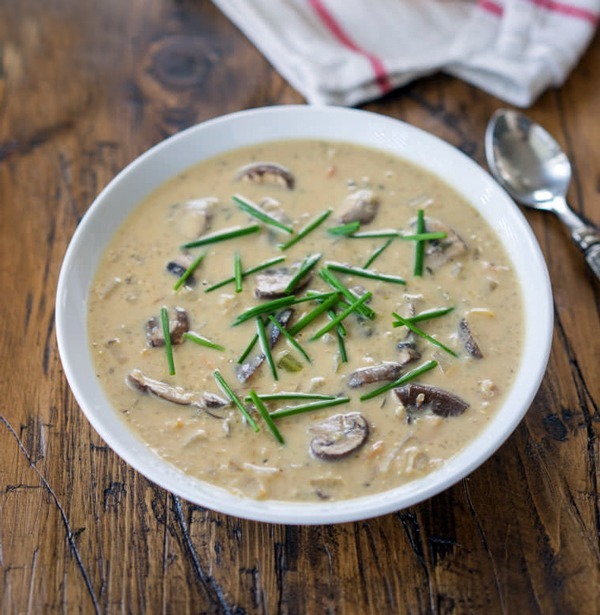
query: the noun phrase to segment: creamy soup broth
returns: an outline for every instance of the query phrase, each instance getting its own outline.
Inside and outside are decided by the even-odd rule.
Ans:
[[[153,451],[190,475],[252,498],[311,501],[352,498],[396,487],[437,469],[485,428],[507,393],[519,363],[522,335],[522,307],[518,285],[509,260],[497,238],[478,213],[453,190],[431,174],[389,154],[344,143],[290,140],[237,150],[200,163],[162,185],[140,204],[119,230],[101,262],[89,298],[89,334],[97,375],[112,403],[127,424]],[[404,277],[405,286],[334,271],[335,277],[359,296],[366,291],[373,293],[367,305],[377,314],[373,321],[351,314],[344,320],[347,363],[342,360],[336,329],[311,342],[311,336],[330,321],[325,313],[294,337],[313,361],[309,363],[289,341],[281,337],[271,350],[279,380],[275,380],[266,360],[243,384],[237,379],[238,360],[257,330],[255,318],[233,327],[235,318],[247,309],[269,300],[254,297],[258,273],[243,278],[242,292],[236,293],[234,282],[206,294],[206,288],[233,275],[236,252],[244,270],[281,255],[287,258],[273,269],[302,263],[309,254],[322,253],[308,284],[295,295],[333,290],[318,275],[328,261],[360,267],[388,238],[351,238],[329,234],[328,230],[341,225],[350,200],[359,191],[379,206],[373,221],[361,225],[360,232],[391,228],[412,235],[418,210],[423,208],[427,220],[437,220],[460,237],[459,253],[426,254],[436,244],[426,243],[422,278],[413,274],[416,241],[395,238],[369,267],[370,271]],[[228,400],[214,379],[216,369],[242,401],[252,388],[259,394],[293,391],[349,396],[350,402],[275,420],[285,444],[280,444],[250,403],[245,404],[261,431],[255,433],[236,406],[206,410],[197,406],[175,404],[125,382],[131,371],[190,392],[211,393]],[[387,383],[383,379],[354,389],[347,384],[356,370],[406,358],[397,345],[408,340],[419,356],[394,374],[396,378],[435,359],[439,364],[413,382],[437,387],[462,399],[469,407],[458,416],[442,417],[425,406],[416,411],[401,402],[392,390],[362,402],[359,397]],[[332,416],[358,412],[366,420],[369,435],[361,446],[340,459],[321,459],[311,449],[311,428]],[[190,330],[220,345],[226,350],[203,347],[188,340],[172,346],[176,375],[170,375],[164,346],[149,346],[146,329],[148,318],[159,318],[161,306],[167,306],[172,320],[176,306],[186,311]],[[285,252],[277,246],[294,237],[248,216],[231,200],[234,194],[242,195],[298,231],[330,207],[334,212],[316,229]],[[457,357],[394,324],[393,312],[405,317],[444,306],[455,309],[444,316],[414,324],[455,352]],[[200,235],[259,224],[261,232],[184,251],[179,247]],[[272,160],[293,173],[294,186],[291,190],[280,177],[254,173],[256,181],[239,177],[238,170],[249,163]],[[193,275],[195,285],[172,290],[178,276],[165,267],[186,252],[192,258],[207,253]],[[297,304],[288,328],[317,306],[315,301]],[[460,322],[466,323],[483,358],[470,354]],[[271,412],[307,400],[265,402]],[[189,203],[209,199],[197,209]],[[430,221],[427,231],[439,229]],[[249,358],[261,351],[257,344]]]

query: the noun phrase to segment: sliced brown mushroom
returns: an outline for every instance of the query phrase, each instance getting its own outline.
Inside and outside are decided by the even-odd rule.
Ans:
[[[203,198],[195,199],[179,203],[173,206],[171,218],[179,234],[186,239],[195,239],[202,235],[210,229],[213,216],[214,206],[220,201],[215,197],[207,197]]]
[[[349,194],[344,201],[339,217],[344,224],[357,221],[363,224],[367,224],[373,221],[378,211],[380,203],[378,199],[371,190],[363,189]]]
[[[441,417],[457,416],[463,413],[469,406],[469,404],[457,396],[437,387],[411,383],[410,384],[393,389],[394,393],[407,410],[409,414],[417,414],[425,411],[429,411]]]
[[[404,365],[398,362],[385,361],[378,364],[358,369],[351,373],[348,378],[347,383],[351,388],[357,388],[375,382],[396,380],[402,373]]]
[[[178,278],[182,276],[194,260],[192,256],[188,254],[183,254],[168,262],[166,266],[166,270],[174,275]],[[196,282],[193,273],[186,278],[185,285],[191,287],[195,286]]]
[[[360,449],[367,440],[369,433],[369,425],[363,415],[357,412],[334,415],[326,420],[310,427],[308,431],[313,437],[309,449],[311,454],[316,458],[327,461],[332,461],[344,458]]]
[[[127,384],[140,391],[146,393],[150,393],[166,401],[180,405],[187,405],[197,407],[205,410],[210,409],[222,408],[229,405],[228,401],[213,393],[204,393],[189,391],[145,376],[142,371],[138,369],[134,369],[127,375],[126,380]]]
[[[463,344],[468,354],[475,359],[482,359],[484,356],[478,344],[474,338],[470,328],[465,318],[460,319],[458,331],[459,338]]]
[[[272,299],[285,296],[287,287],[300,268],[300,263],[290,268],[269,269],[255,276],[255,296],[260,299]],[[307,286],[312,277],[312,272],[307,272],[309,273],[297,282],[292,290],[295,292],[300,290]]]
[[[177,345],[182,343],[184,333],[188,332],[190,328],[189,318],[186,311],[182,308],[176,306],[175,311],[176,315],[175,320],[169,320],[170,330],[170,338],[172,344]],[[156,317],[151,317],[146,324],[146,335],[149,347],[160,347],[165,345],[165,339],[163,333],[162,322]]]
[[[242,180],[262,184],[278,185],[289,189],[293,189],[295,184],[295,179],[292,173],[288,169],[281,165],[273,162],[258,162],[246,165],[238,170],[235,177],[236,181]]]
[[[427,241],[425,249],[425,266],[433,272],[447,263],[453,261],[467,253],[468,248],[466,244],[462,239],[452,228],[436,218],[429,217],[425,217],[425,224],[426,232],[445,232],[447,236],[443,239]],[[414,219],[411,224],[415,224]]]
[[[251,378],[258,368],[262,365],[266,358],[264,353],[260,352],[244,363],[236,367],[236,376],[241,383],[245,383],[250,378]],[[280,312],[276,317],[277,322],[286,329],[290,322],[294,312],[291,307]],[[277,327],[271,326],[269,336],[270,347],[273,348],[280,338],[282,334]]]

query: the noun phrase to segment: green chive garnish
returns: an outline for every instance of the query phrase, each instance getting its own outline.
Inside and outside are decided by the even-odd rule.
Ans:
[[[360,226],[360,222],[354,221],[349,223],[334,227],[328,229],[327,232],[332,235],[337,236],[347,236],[352,234],[359,230]]]
[[[261,399],[260,399],[253,388],[249,392],[249,396],[255,407],[276,439],[281,444],[285,444],[283,437],[274,423],[268,410]]]
[[[311,311],[306,314],[291,327],[290,327],[289,332],[292,336],[295,335],[321,315],[331,308],[339,301],[339,297],[338,293],[332,293],[321,303]],[[311,296],[311,298],[316,299],[318,297]]]
[[[266,394],[258,394],[259,398],[264,401],[293,400],[297,399],[326,400],[333,400],[337,399],[335,395],[318,394],[314,393],[290,392],[278,392],[280,393]],[[245,397],[245,401],[251,401],[250,397]]]
[[[270,415],[272,419],[277,419],[294,415],[313,411],[349,402],[351,398],[343,396],[345,397],[337,397],[333,399],[320,401],[312,403],[289,407],[281,409],[271,413]]]
[[[329,270],[323,267],[319,272],[320,277],[333,288],[340,292],[351,304],[359,297],[349,289]],[[359,311],[362,315],[372,320],[376,317],[376,312],[366,305],[361,305]]]
[[[272,356],[271,351],[270,344],[266,334],[264,323],[261,315],[256,319],[258,338],[259,338],[263,354],[265,355],[266,359],[271,371],[274,380],[278,380],[278,376],[276,366]]]
[[[277,328],[280,332],[290,343],[306,360],[310,364],[312,362],[309,356],[301,346],[294,338],[273,316],[269,315],[268,318],[272,325]]]
[[[431,360],[407,373],[395,381],[382,386],[372,391],[361,396],[359,400],[365,401],[381,394],[408,382],[437,366],[437,362],[435,360]]]
[[[241,257],[238,251],[234,255],[234,267],[235,289],[236,294],[242,292],[242,272]]]
[[[346,266],[342,264],[331,261],[327,261],[326,264],[327,269],[353,275],[360,277],[381,281],[399,284],[406,284],[406,281],[402,277],[386,274],[380,274],[370,270],[358,267]]]
[[[185,332],[183,337],[201,346],[207,347],[213,349],[224,351],[225,349],[224,347],[208,339],[193,332]]]
[[[255,334],[250,342],[238,360],[238,364],[242,364],[254,347],[258,340],[258,334]]]
[[[404,325],[416,334],[450,354],[455,357],[458,357],[457,353],[443,344],[443,343],[434,338],[423,331],[411,322],[401,316],[395,312],[392,312],[393,316],[400,322],[394,324],[395,327]]]
[[[293,234],[293,229],[287,226],[268,214],[257,205],[248,199],[239,194],[233,196],[232,199],[241,210],[253,217],[265,223],[280,229],[290,234]]]
[[[311,340],[316,340],[335,327],[345,319],[349,315],[354,312],[368,300],[372,297],[372,292],[366,292],[349,306],[318,331],[311,337]]]
[[[316,264],[320,259],[322,255],[321,253],[317,253],[306,257],[298,271],[293,277],[290,281],[286,288],[284,292],[286,294],[292,293],[295,287],[308,273]]]
[[[383,229],[379,230],[371,231],[366,231],[349,235],[349,237],[354,239],[373,238],[383,238],[388,237],[392,238],[397,237],[400,235],[399,231],[392,229]]]
[[[161,307],[161,321],[163,334],[165,342],[165,347],[169,371],[169,375],[175,375],[175,369],[172,345],[170,334],[170,325],[169,320],[168,311],[166,307]]]
[[[367,269],[379,256],[392,242],[394,238],[389,238],[382,246],[374,251],[369,258],[365,263],[363,267],[365,269]]]
[[[268,268],[272,266],[285,260],[286,256],[281,256],[269,260],[254,267],[241,272],[242,278],[244,278],[249,275]],[[205,290],[205,294],[206,293],[213,291],[235,281],[235,275],[226,279],[211,286]]]
[[[404,320],[413,323],[437,318],[445,315],[451,312],[455,309],[452,305],[448,307],[428,310],[415,315],[410,317],[405,317]],[[402,323],[394,323],[393,327],[394,326],[402,326]]]
[[[203,259],[207,253],[203,252],[193,261],[177,281],[173,287],[173,290],[176,291],[183,285],[195,270]]]
[[[447,233],[442,231],[438,232],[423,232],[410,235],[400,235],[401,240],[414,241],[419,241],[419,242],[436,240],[443,239],[447,237]]]
[[[259,432],[260,430],[257,424],[237,396],[229,386],[221,375],[219,370],[215,370],[213,376],[223,391],[238,408],[248,423],[255,432]]]
[[[294,245],[314,230],[327,219],[333,210],[332,209],[328,209],[320,215],[315,219],[309,223],[294,236],[294,237],[284,244],[280,245],[279,247],[282,251],[287,249]]]
[[[417,239],[415,246],[415,254],[414,275],[420,278],[423,274],[424,248],[424,242]],[[424,209],[419,209],[417,213],[416,231],[418,235],[424,233],[426,229],[424,218]]]
[[[261,231],[260,225],[252,225],[247,227],[236,227],[217,232],[200,238],[182,245],[181,248],[186,249],[197,247],[236,238]]]
[[[296,304],[330,297],[333,293],[323,293],[319,294],[309,295],[299,298],[291,295],[262,303],[246,310],[235,319],[232,326],[236,326],[246,321],[261,315],[272,313],[277,310]]]
[[[347,363],[348,359],[344,339],[344,335],[341,330],[342,325],[341,324],[336,328],[336,332],[338,343],[338,348],[340,356],[342,363]]]

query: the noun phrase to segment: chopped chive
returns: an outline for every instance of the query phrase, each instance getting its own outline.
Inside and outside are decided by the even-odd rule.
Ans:
[[[224,379],[218,370],[215,370],[213,374],[215,379],[223,391],[238,408],[248,423],[255,432],[259,432],[261,430],[235,393],[233,391]]]
[[[326,325],[314,334],[310,339],[315,340],[321,337],[340,323],[348,316],[355,311],[369,299],[373,296],[371,292],[367,292],[355,301],[347,308],[339,314]]]
[[[258,334],[255,334],[250,342],[238,360],[238,364],[242,364],[254,347],[258,340]]]
[[[298,414],[317,410],[346,403],[350,401],[350,397],[337,397],[333,399],[319,401],[312,403],[289,407],[284,408],[273,412],[270,415],[272,419],[277,419]]]
[[[361,396],[359,401],[365,401],[381,394],[408,382],[437,366],[437,361],[431,360],[405,374],[393,382],[384,385],[372,391]]]
[[[319,272],[320,277],[328,284],[338,291],[351,303],[352,303],[359,297],[349,289],[329,270],[323,267]],[[365,305],[362,305],[359,310],[362,315],[372,320],[374,319],[376,315],[375,311]]]
[[[203,252],[193,261],[176,282],[174,286],[173,285],[173,290],[176,291],[183,285],[195,270],[203,259],[207,253]]]
[[[276,366],[272,355],[271,350],[270,344],[266,334],[264,323],[260,315],[256,320],[257,327],[257,331],[261,346],[262,351],[265,356],[273,377],[277,382],[278,376]]]
[[[453,305],[449,307],[428,310],[415,315],[410,317],[405,317],[404,320],[413,323],[436,318],[443,316],[451,312],[455,309]],[[394,326],[402,326],[402,323],[394,323],[393,327]]]
[[[280,432],[273,421],[269,412],[261,399],[259,398],[254,389],[250,389],[249,395],[255,407],[276,439],[281,444],[286,444]]]
[[[434,338],[423,331],[411,322],[401,316],[395,312],[393,312],[393,316],[400,322],[394,324],[395,327],[403,325],[407,327],[416,334],[422,337],[443,350],[455,357],[458,357],[457,353],[443,344],[443,343]]]
[[[289,329],[289,332],[292,336],[295,335],[321,315],[334,306],[339,301],[339,296],[336,292],[329,296],[321,303],[311,311],[306,314]],[[313,300],[318,298],[313,296]]]
[[[305,258],[297,273],[293,277],[290,281],[286,288],[284,292],[286,295],[292,292],[295,287],[308,273],[316,264],[320,259],[322,255],[321,253],[316,253]]]
[[[172,345],[170,334],[170,324],[169,320],[168,311],[166,307],[161,307],[161,321],[163,334],[165,342],[165,347],[169,371],[169,375],[175,375],[175,369]]]
[[[347,332],[343,324],[344,323],[339,323],[337,327],[337,329],[340,333],[340,334],[344,336],[348,333]],[[333,310],[328,310],[328,315],[330,319],[332,319],[336,317],[336,312]]]
[[[182,245],[181,248],[186,249],[197,247],[222,241],[240,237],[260,231],[261,229],[260,225],[252,225],[247,227],[235,227],[214,233],[200,238]]]
[[[285,260],[286,256],[281,256],[269,260],[254,267],[241,272],[242,278],[243,278],[249,275],[268,268],[271,266],[281,262]],[[235,276],[232,276],[205,289],[205,293],[213,291],[235,281]]]
[[[183,337],[201,346],[207,347],[213,349],[224,351],[225,349],[224,347],[208,339],[193,332],[185,332]]]
[[[242,290],[242,271],[241,258],[239,252],[234,253],[234,268],[235,288],[235,292],[239,294]]]
[[[386,274],[380,274],[368,269],[350,266],[346,266],[342,264],[331,261],[326,261],[326,267],[327,269],[353,275],[360,277],[381,281],[399,284],[406,284],[406,281],[402,277]]]
[[[375,250],[364,264],[363,268],[366,269],[376,260],[383,251],[389,247],[393,240],[393,238],[389,238],[381,247]]]
[[[327,219],[333,210],[332,209],[328,209],[321,214],[315,219],[309,223],[294,236],[294,237],[284,244],[280,245],[279,247],[282,251],[289,248],[297,243],[315,229]]]
[[[347,363],[348,359],[344,339],[344,335],[340,329],[342,326],[341,324],[337,326],[336,331],[339,352],[342,363]]]
[[[253,217],[265,223],[280,229],[290,234],[293,234],[293,229],[287,226],[268,214],[257,205],[248,199],[239,194],[233,196],[232,199],[238,206],[243,211]]]
[[[349,223],[334,227],[328,229],[327,232],[332,235],[339,236],[347,236],[352,234],[359,230],[360,226],[360,221],[354,221]]]
[[[424,241],[417,240],[415,244],[415,254],[414,275],[420,278],[423,274],[424,248]],[[424,209],[419,209],[417,213],[416,231],[418,235],[424,233],[426,229],[424,217]]]
[[[366,231],[349,235],[349,237],[354,239],[373,238],[383,238],[387,237],[394,238],[400,235],[399,231],[392,229],[382,229],[380,230],[370,231]]]
[[[447,233],[442,231],[438,232],[423,232],[410,235],[400,235],[401,240],[414,241],[421,241],[419,242],[427,241],[443,239],[447,237]]]
[[[272,300],[255,306],[243,312],[237,317],[233,323],[234,327],[257,316],[271,313],[279,309],[303,302],[312,301],[320,298],[322,299],[330,297],[333,293],[323,293],[319,294],[309,295],[299,298],[291,295]]]
[[[280,332],[290,343],[306,360],[310,365],[312,362],[309,356],[298,342],[294,338],[273,316],[269,315],[268,318],[272,325],[277,328]]]
[[[280,393],[266,394],[258,394],[259,398],[264,401],[290,400],[299,399],[326,400],[332,400],[337,399],[335,395],[318,394],[314,393],[290,392],[278,392]],[[250,397],[245,397],[245,401],[251,401]]]

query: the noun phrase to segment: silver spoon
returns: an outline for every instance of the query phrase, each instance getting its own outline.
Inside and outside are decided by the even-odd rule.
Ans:
[[[549,133],[522,113],[511,110],[500,109],[493,114],[487,127],[485,138],[485,148],[488,165],[492,173],[497,180],[515,200],[523,205],[554,212],[568,228],[574,241],[583,252],[588,264],[599,280],[600,278],[600,230],[580,218],[569,206],[565,199],[571,178],[571,166],[565,153]]]

